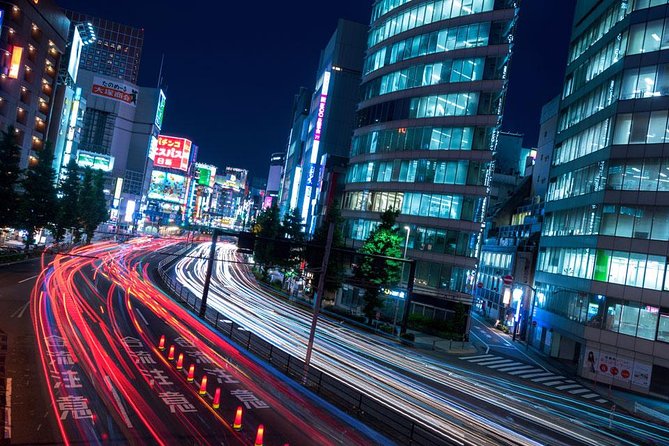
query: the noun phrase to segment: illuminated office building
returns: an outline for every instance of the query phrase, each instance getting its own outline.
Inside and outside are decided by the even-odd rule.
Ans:
[[[641,392],[669,393],[669,166],[669,45],[669,6],[667,0],[579,0],[577,4],[550,173],[535,284],[537,289],[532,343],[552,356],[573,361],[582,376]]]
[[[507,73],[517,9],[514,1],[486,0],[450,1],[421,0],[415,1],[382,0],[374,3],[362,84],[362,101],[359,105],[344,193],[342,215],[347,221],[346,236],[359,246],[378,223],[380,214],[390,208],[401,211],[397,221],[403,235],[408,231],[408,257],[417,260],[413,313],[439,319],[448,318],[457,301],[468,307],[472,304],[472,287],[479,252],[482,222],[485,214],[492,160],[505,97]]]

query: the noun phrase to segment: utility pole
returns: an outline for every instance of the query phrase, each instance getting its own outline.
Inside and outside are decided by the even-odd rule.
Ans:
[[[407,286],[404,311],[402,316],[400,332],[400,336],[406,334],[407,327],[410,309],[411,309],[411,302],[415,277],[416,267],[416,260],[410,260],[410,268]]]
[[[318,285],[317,292],[314,302],[312,321],[310,331],[304,363],[304,373],[302,382],[303,386],[307,384],[308,372],[314,344],[315,332],[323,294],[325,287],[325,283],[330,253],[333,240],[335,224],[331,222],[329,225],[327,238]]]
[[[207,305],[207,299],[210,286],[211,278],[216,252],[216,247],[217,239],[219,235],[219,229],[214,229],[213,231],[209,257],[208,262],[207,271],[205,279],[204,286],[199,314],[200,318],[204,318],[205,316]]]

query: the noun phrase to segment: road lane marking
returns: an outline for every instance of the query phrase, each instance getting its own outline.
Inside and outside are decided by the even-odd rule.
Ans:
[[[488,366],[488,367],[492,369],[507,368],[510,366],[517,366],[518,364],[517,362],[513,361],[511,362],[505,362],[492,365]]]
[[[570,390],[569,393],[572,394],[577,394],[575,395],[581,394],[586,392],[590,392],[590,389],[584,388],[583,387],[579,389]]]
[[[142,319],[146,326],[149,326],[149,324],[145,317],[143,315],[140,311],[139,309],[135,309],[135,310],[140,317]]]
[[[596,402],[601,403],[605,403],[609,402],[605,399],[600,398],[600,399],[595,400]]]
[[[501,359],[497,359],[488,361],[479,362],[476,364],[489,367],[493,365],[499,364],[500,366],[504,364],[514,363],[515,361],[514,360],[506,359]]]
[[[20,318],[23,316],[27,309],[30,303],[30,301],[28,301],[20,307],[13,313],[10,316],[10,318]]]
[[[590,393],[586,395],[581,395],[581,397],[588,399],[590,399],[599,396],[599,394],[595,393]]]
[[[504,372],[508,372],[520,370],[526,370],[535,367],[527,364],[516,363],[516,365],[500,368],[499,371]]]
[[[567,385],[563,385],[556,387],[556,389],[561,390],[565,390],[579,388],[582,386],[578,384],[565,384]]]
[[[112,394],[120,410],[123,420],[128,428],[133,428],[132,423],[122,402],[115,388],[114,388],[108,375],[105,375],[104,380]]]
[[[549,386],[554,386],[560,384],[564,384],[564,381],[560,380],[555,380],[557,381],[545,382],[543,383],[544,385]]]
[[[552,375],[550,376],[543,377],[532,379],[531,380],[531,381],[539,383],[546,381],[562,378],[561,376]]]
[[[529,379],[533,378],[542,377],[554,376],[555,375],[549,372],[542,372],[538,373],[532,373],[524,375],[521,375],[519,376],[525,379]]]
[[[517,370],[509,372],[507,372],[511,375],[518,375],[532,372],[535,373],[540,371],[542,370],[536,369],[536,368],[532,366],[528,366],[529,368],[525,370]]]
[[[40,275],[38,274],[25,279],[23,279],[17,282],[20,284],[36,278]]]
[[[471,361],[478,358],[487,358],[495,356],[490,354],[484,354],[486,355],[469,356],[463,357],[458,358],[460,359],[470,361]]]

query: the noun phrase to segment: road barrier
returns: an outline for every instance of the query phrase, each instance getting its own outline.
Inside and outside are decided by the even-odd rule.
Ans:
[[[307,374],[306,387],[330,403],[384,435],[400,444],[409,444],[415,446],[446,446],[460,443],[445,438],[425,425],[411,419],[405,414],[400,412],[332,375],[310,366]],[[304,375],[304,361],[282,350],[211,308],[207,308],[204,319],[208,324],[241,347],[265,361],[298,383],[302,383]],[[160,281],[168,291],[185,306],[190,309],[197,315],[200,309],[200,298],[170,276],[167,272],[172,263],[191,248],[187,247],[169,256],[159,262],[157,270]]]

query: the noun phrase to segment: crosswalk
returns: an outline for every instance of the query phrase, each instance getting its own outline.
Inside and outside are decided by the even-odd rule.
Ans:
[[[490,354],[484,354],[480,355],[459,357],[460,359],[476,365],[484,366],[495,371],[505,373],[520,378],[529,380],[535,383],[544,385],[566,393],[599,403],[607,403],[608,401],[590,389],[583,386],[575,381],[563,376],[548,371],[535,365],[526,364],[516,360]]]

